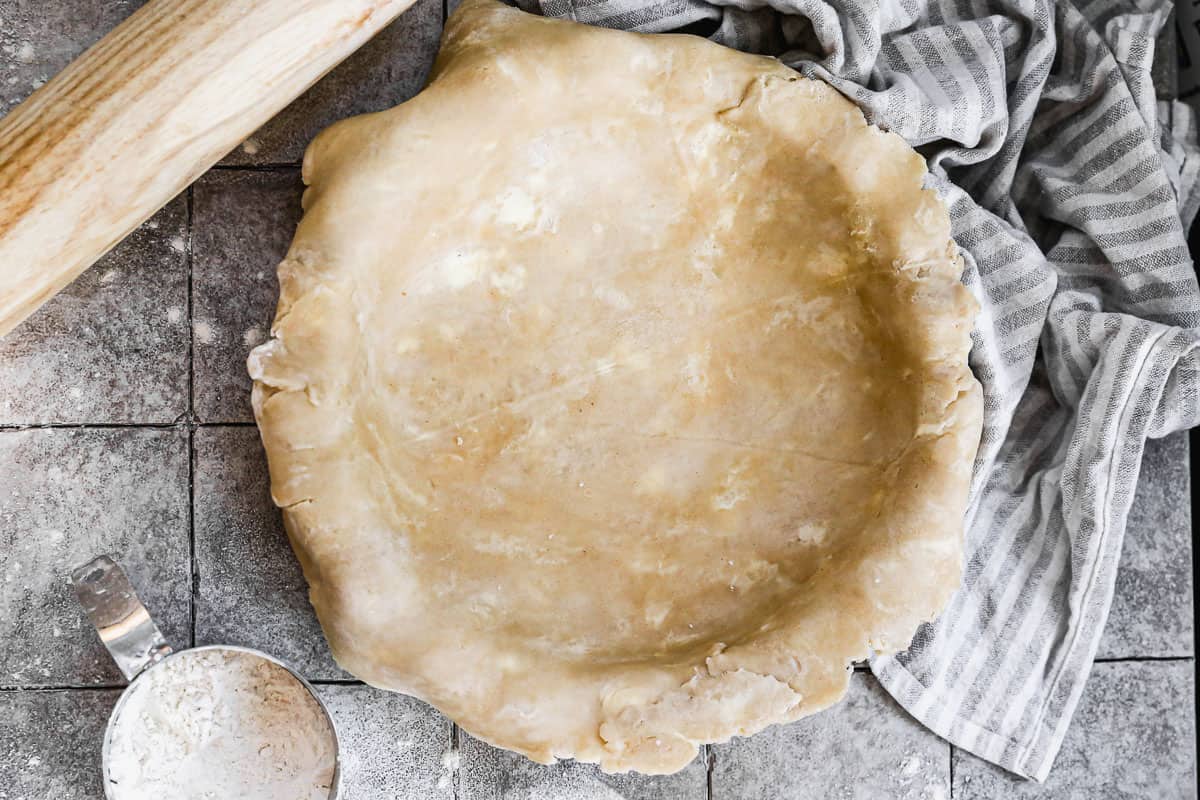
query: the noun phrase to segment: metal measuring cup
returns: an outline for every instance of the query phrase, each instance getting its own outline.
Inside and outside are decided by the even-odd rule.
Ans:
[[[74,570],[71,578],[78,600],[121,672],[129,682],[109,717],[102,748],[103,780],[106,800],[120,800],[110,773],[110,752],[115,732],[124,724],[136,724],[122,721],[122,712],[139,678],[168,660],[199,651],[215,651],[250,655],[280,667],[293,677],[312,697],[328,724],[334,756],[334,771],[330,784],[329,800],[337,800],[340,793],[340,756],[337,729],[327,708],[313,687],[293,668],[276,658],[257,650],[238,646],[212,645],[175,651],[165,640],[122,569],[110,556],[103,555]]]

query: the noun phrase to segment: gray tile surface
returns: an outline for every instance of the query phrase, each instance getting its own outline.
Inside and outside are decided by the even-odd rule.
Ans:
[[[307,589],[299,564],[288,545],[280,514],[270,499],[266,461],[256,428],[248,427],[199,428],[195,435],[194,522],[197,587],[195,619],[197,644],[234,644],[258,648],[285,660],[310,679],[346,678],[351,677],[336,666],[307,597]]]
[[[333,716],[339,737],[342,774],[341,800],[449,800],[453,797],[453,774],[455,763],[451,746],[451,723],[429,706],[413,698],[362,686],[331,685],[319,687],[319,692]]]
[[[250,381],[244,364],[249,350],[268,336],[278,294],[276,267],[286,253],[299,218],[302,187],[298,169],[265,172],[214,171],[201,178],[194,187],[193,278],[194,403],[196,416],[203,422],[252,421],[249,401]]]
[[[223,160],[225,164],[262,164],[299,163],[308,144],[321,130],[336,121],[353,115],[387,109],[413,96],[423,85],[437,51],[442,19],[442,0],[418,0],[408,11],[269,122]]]
[[[69,63],[76,56],[100,38],[143,4],[144,0],[70,0],[66,2],[48,2],[44,0],[0,0],[0,115],[21,101]]]
[[[700,756],[681,772],[668,776],[647,776],[635,774],[605,774],[594,765],[566,762],[546,767],[510,752],[494,748],[461,732],[461,782],[459,796],[462,800],[524,800],[529,797],[559,800],[704,800],[706,791],[706,767]]]
[[[185,198],[177,198],[99,262],[0,341],[0,424],[171,422],[186,413],[188,388],[187,269],[185,246],[187,219]]]
[[[0,692],[0,800],[101,800],[103,793],[101,773],[101,747],[108,716],[119,695],[119,690],[107,690]]]
[[[749,738],[736,738],[729,743],[713,747],[712,799],[716,800],[806,800],[810,798],[894,798],[906,800],[944,800],[950,796],[950,747],[902,711],[869,674],[854,673],[846,699],[830,709],[786,726],[776,726]]]
[[[965,752],[954,749],[954,797],[969,800],[1018,800],[1022,798],[1052,798],[1059,800],[1116,800],[1120,798],[1145,798],[1149,800],[1179,800],[1196,797],[1194,699],[1194,666],[1190,661],[1102,663],[1095,665],[1063,747],[1045,784],[1022,781]]]
[[[96,555],[109,552],[124,565],[140,595],[171,643],[184,644],[189,640],[190,600],[188,505],[188,449],[186,431],[124,428],[95,430],[51,429],[0,432],[0,640],[0,686],[68,685],[119,682],[121,678],[95,632],[80,611],[68,581],[70,572]]]
[[[1194,633],[1192,555],[1191,544],[1192,536],[1188,439],[1186,432],[1147,442],[1136,495],[1130,511],[1109,619],[1097,655],[1101,658],[1188,656],[1194,655]]]

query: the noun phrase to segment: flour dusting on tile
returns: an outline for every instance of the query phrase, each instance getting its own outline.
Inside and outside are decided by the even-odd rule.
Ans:
[[[213,340],[213,333],[212,328],[207,322],[201,321],[196,321],[193,327],[196,340],[202,344],[211,344]]]
[[[925,787],[924,796],[925,800],[948,800],[947,792],[944,786],[937,784],[931,784]]]

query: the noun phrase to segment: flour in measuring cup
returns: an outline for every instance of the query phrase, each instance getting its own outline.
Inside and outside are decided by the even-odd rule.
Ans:
[[[116,800],[216,800],[327,800],[334,776],[336,756],[334,732],[321,708],[304,685],[284,668],[252,654],[229,650],[201,650],[182,653],[151,669],[135,683],[114,723],[106,773]]]

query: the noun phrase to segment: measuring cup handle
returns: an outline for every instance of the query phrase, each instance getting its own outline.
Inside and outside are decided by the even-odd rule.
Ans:
[[[110,556],[103,555],[74,570],[71,577],[78,600],[119,668],[127,680],[132,680],[145,669],[171,653],[171,649],[138,597],[126,574]]]

